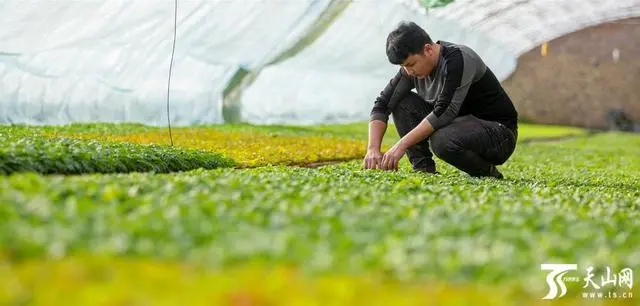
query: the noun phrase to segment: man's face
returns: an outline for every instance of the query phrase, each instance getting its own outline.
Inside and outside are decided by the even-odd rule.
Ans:
[[[402,66],[409,75],[414,76],[420,78],[424,78],[430,74],[433,70],[436,65],[436,61],[437,57],[436,52],[434,45],[430,44],[426,44],[422,51],[417,54],[412,54],[403,62]]]

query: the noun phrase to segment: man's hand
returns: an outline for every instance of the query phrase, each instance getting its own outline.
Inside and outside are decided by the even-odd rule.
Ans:
[[[406,152],[406,149],[399,140],[389,151],[387,151],[384,155],[381,162],[381,170],[391,170],[398,171],[398,165],[400,160]]]
[[[383,170],[398,170],[398,164],[400,160],[406,152],[406,150],[415,144],[429,137],[434,131],[433,127],[425,117],[413,130],[412,130],[404,136],[388,151],[384,155],[382,159],[380,168]]]
[[[380,150],[370,149],[371,150],[367,150],[367,153],[364,159],[364,165],[365,169],[373,169],[379,166],[381,161],[382,161],[382,154]]]

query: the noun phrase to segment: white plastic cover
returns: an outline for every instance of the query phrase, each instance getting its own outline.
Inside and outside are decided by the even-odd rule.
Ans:
[[[587,27],[611,21],[640,16],[640,0],[510,0],[506,1],[486,0],[457,0],[444,7],[431,10],[430,15],[455,22],[463,27],[484,33],[494,41],[499,41],[518,55],[527,52],[541,43]]]
[[[174,2],[165,0],[26,1],[22,0],[3,0],[0,4],[0,123],[59,124],[73,122],[139,122],[154,125],[166,125],[166,110],[167,81],[171,54],[174,20]],[[257,69],[299,40],[306,30],[327,7],[329,0],[287,1],[227,1],[191,0],[178,3],[178,30],[171,84],[171,110],[172,124],[221,123],[221,93],[239,67]]]
[[[434,39],[467,44],[475,49],[500,79],[506,78],[515,68],[518,55],[543,42],[576,30],[605,21],[640,16],[640,0],[457,0],[445,7],[430,10],[426,16],[415,0],[354,0],[317,40],[293,57],[269,66],[263,67],[306,35],[330,4],[331,0],[263,0],[259,1],[225,0],[179,0],[178,17],[178,34],[171,86],[171,110],[172,124],[222,123],[221,107],[222,93],[240,66],[256,72],[258,77],[241,95],[243,118],[254,123],[281,123],[304,124],[366,120],[376,97],[398,68],[387,62],[384,47],[387,34],[401,20],[412,20],[424,26]],[[59,124],[73,122],[139,122],[154,125],[166,125],[166,90],[173,33],[173,0],[112,0],[54,1],[2,0],[0,6],[0,123]]]
[[[488,40],[482,33],[473,33],[452,22],[438,18],[424,15],[424,10],[405,5],[407,1],[387,1],[355,0],[317,41],[296,56],[286,61],[264,68],[255,81],[243,94],[242,101],[244,119],[250,122],[266,124],[277,123],[300,124],[312,124],[332,122],[344,122],[368,119],[371,108],[376,97],[397,71],[399,67],[389,64],[385,51],[386,36],[402,20],[411,20],[425,27],[434,40],[448,40],[473,46],[499,77],[505,76],[515,69],[516,56],[496,42]]]
[[[475,49],[501,81],[506,78],[515,70],[518,56],[543,42],[586,27],[608,21],[640,16],[640,0],[502,0],[456,0],[447,6],[429,10],[426,16],[415,5],[416,1],[409,0],[387,1],[354,1],[322,38],[293,59],[264,69],[254,84],[243,95],[244,114],[248,121],[259,123],[285,123],[308,124],[361,120],[367,119],[375,98],[398,68],[387,63],[384,48],[386,34],[402,19],[410,19],[423,26],[434,40],[447,40],[468,45]]]

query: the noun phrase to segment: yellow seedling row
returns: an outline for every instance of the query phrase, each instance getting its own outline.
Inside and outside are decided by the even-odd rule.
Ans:
[[[235,160],[240,168],[270,165],[304,165],[317,162],[330,161],[339,161],[363,158],[366,152],[367,142],[336,137],[320,136],[287,136],[263,133],[231,132],[223,132],[205,128],[186,128],[173,130],[174,146],[189,149],[197,149],[212,152],[222,153],[228,157]],[[163,131],[141,133],[124,135],[75,134],[67,136],[80,138],[145,144],[170,145],[170,140],[167,133]]]

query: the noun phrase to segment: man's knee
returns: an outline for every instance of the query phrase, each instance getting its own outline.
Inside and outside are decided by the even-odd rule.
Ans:
[[[413,92],[409,92],[403,99],[398,102],[395,106],[392,112],[393,116],[394,116],[394,120],[400,120],[407,119],[407,117],[416,116],[420,115],[418,108],[422,106],[423,108],[424,100],[419,96]]]

